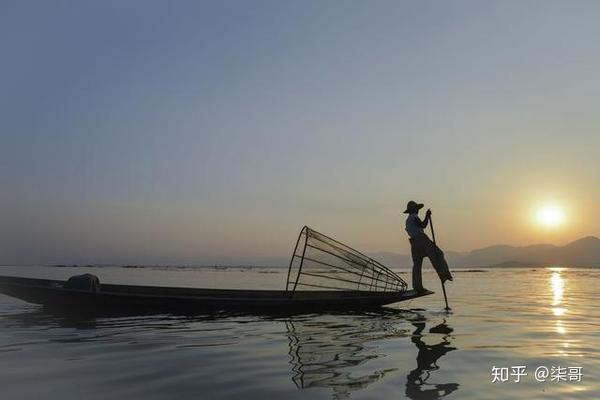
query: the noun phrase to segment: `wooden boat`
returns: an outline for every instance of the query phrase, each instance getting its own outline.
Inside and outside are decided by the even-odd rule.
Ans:
[[[250,310],[273,309],[357,309],[375,307],[434,294],[430,291],[418,292],[408,289],[405,281],[395,273],[379,263],[357,251],[305,226],[299,236],[288,270],[285,290],[239,290],[100,284],[97,280],[87,287],[77,287],[66,281],[0,276],[0,292],[31,303],[66,309],[134,309],[192,311],[207,309],[241,309]]]
[[[415,298],[434,293],[432,292],[418,293],[412,290],[394,293],[347,291],[317,291],[311,290],[291,292],[283,290],[232,290],[123,285],[101,284],[100,290],[94,291],[64,288],[65,281],[0,276],[0,292],[27,302],[58,308],[75,308],[79,309],[96,308],[104,309],[111,308],[118,308],[158,310],[177,310],[188,311],[210,309],[271,309],[275,308],[330,309],[344,308],[355,309],[374,307]]]

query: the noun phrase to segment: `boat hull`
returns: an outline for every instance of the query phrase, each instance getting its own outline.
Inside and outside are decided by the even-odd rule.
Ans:
[[[63,288],[64,281],[0,276],[0,292],[27,302],[62,309],[131,309],[201,311],[208,309],[238,309],[251,310],[274,309],[354,309],[371,308],[433,294],[429,291],[419,293],[415,291],[391,292],[327,291],[299,291],[293,292],[274,290],[232,290],[120,285],[102,284],[99,292]]]

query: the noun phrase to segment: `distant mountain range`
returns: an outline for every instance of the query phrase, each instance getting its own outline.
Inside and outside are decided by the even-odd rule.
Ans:
[[[600,266],[600,239],[593,236],[588,236],[570,243],[564,246],[558,246],[546,244],[542,244],[519,247],[506,245],[496,245],[474,250],[469,252],[463,252],[445,251],[446,259],[451,267],[504,267],[527,266],[558,265],[567,267],[574,266]],[[410,255],[387,252],[369,253],[371,257],[389,267],[409,267],[413,264]]]
[[[542,244],[518,247],[506,245],[496,245],[474,250],[467,252],[445,251],[445,256],[451,268],[462,267],[524,267],[531,266],[600,267],[600,239],[593,236],[588,236],[570,243],[564,246],[558,246],[547,244]],[[231,266],[247,267],[251,266],[278,267],[287,267],[289,263],[289,257],[233,257],[231,258],[205,258],[194,263],[175,265]],[[393,268],[410,268],[413,262],[410,255],[391,252],[376,252],[366,254],[384,265]]]
[[[593,236],[587,236],[563,246],[558,246],[547,244],[541,244],[526,246],[495,245],[467,252],[445,251],[446,258],[451,268],[456,267],[509,267],[558,265],[567,267],[576,266],[596,267],[600,265],[600,239]],[[219,262],[206,262],[202,265],[257,266],[287,266],[290,258],[282,257],[276,257],[268,258],[263,258],[219,260]],[[366,254],[389,268],[408,268],[412,266],[412,259],[410,255],[391,252],[377,252]]]

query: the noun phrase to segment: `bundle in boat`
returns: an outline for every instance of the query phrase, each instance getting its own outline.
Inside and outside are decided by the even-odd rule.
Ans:
[[[403,292],[407,290],[407,284],[402,278],[385,266],[360,252],[338,241],[305,226],[301,231],[290,263],[286,286],[286,291],[307,290],[333,290],[383,292]]]

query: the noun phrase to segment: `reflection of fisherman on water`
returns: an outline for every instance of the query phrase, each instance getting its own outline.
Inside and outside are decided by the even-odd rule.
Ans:
[[[438,370],[440,368],[437,364],[438,359],[447,353],[457,349],[454,347],[450,347],[449,335],[453,330],[444,323],[438,325],[430,328],[430,333],[436,333],[444,335],[441,342],[433,345],[429,345],[424,342],[422,333],[425,328],[425,322],[414,322],[413,324],[416,328],[412,336],[411,341],[418,347],[417,363],[417,367],[407,375],[406,390],[406,396],[412,399],[438,399],[447,395],[458,389],[458,383],[450,383],[440,384],[428,383],[432,371]]]

